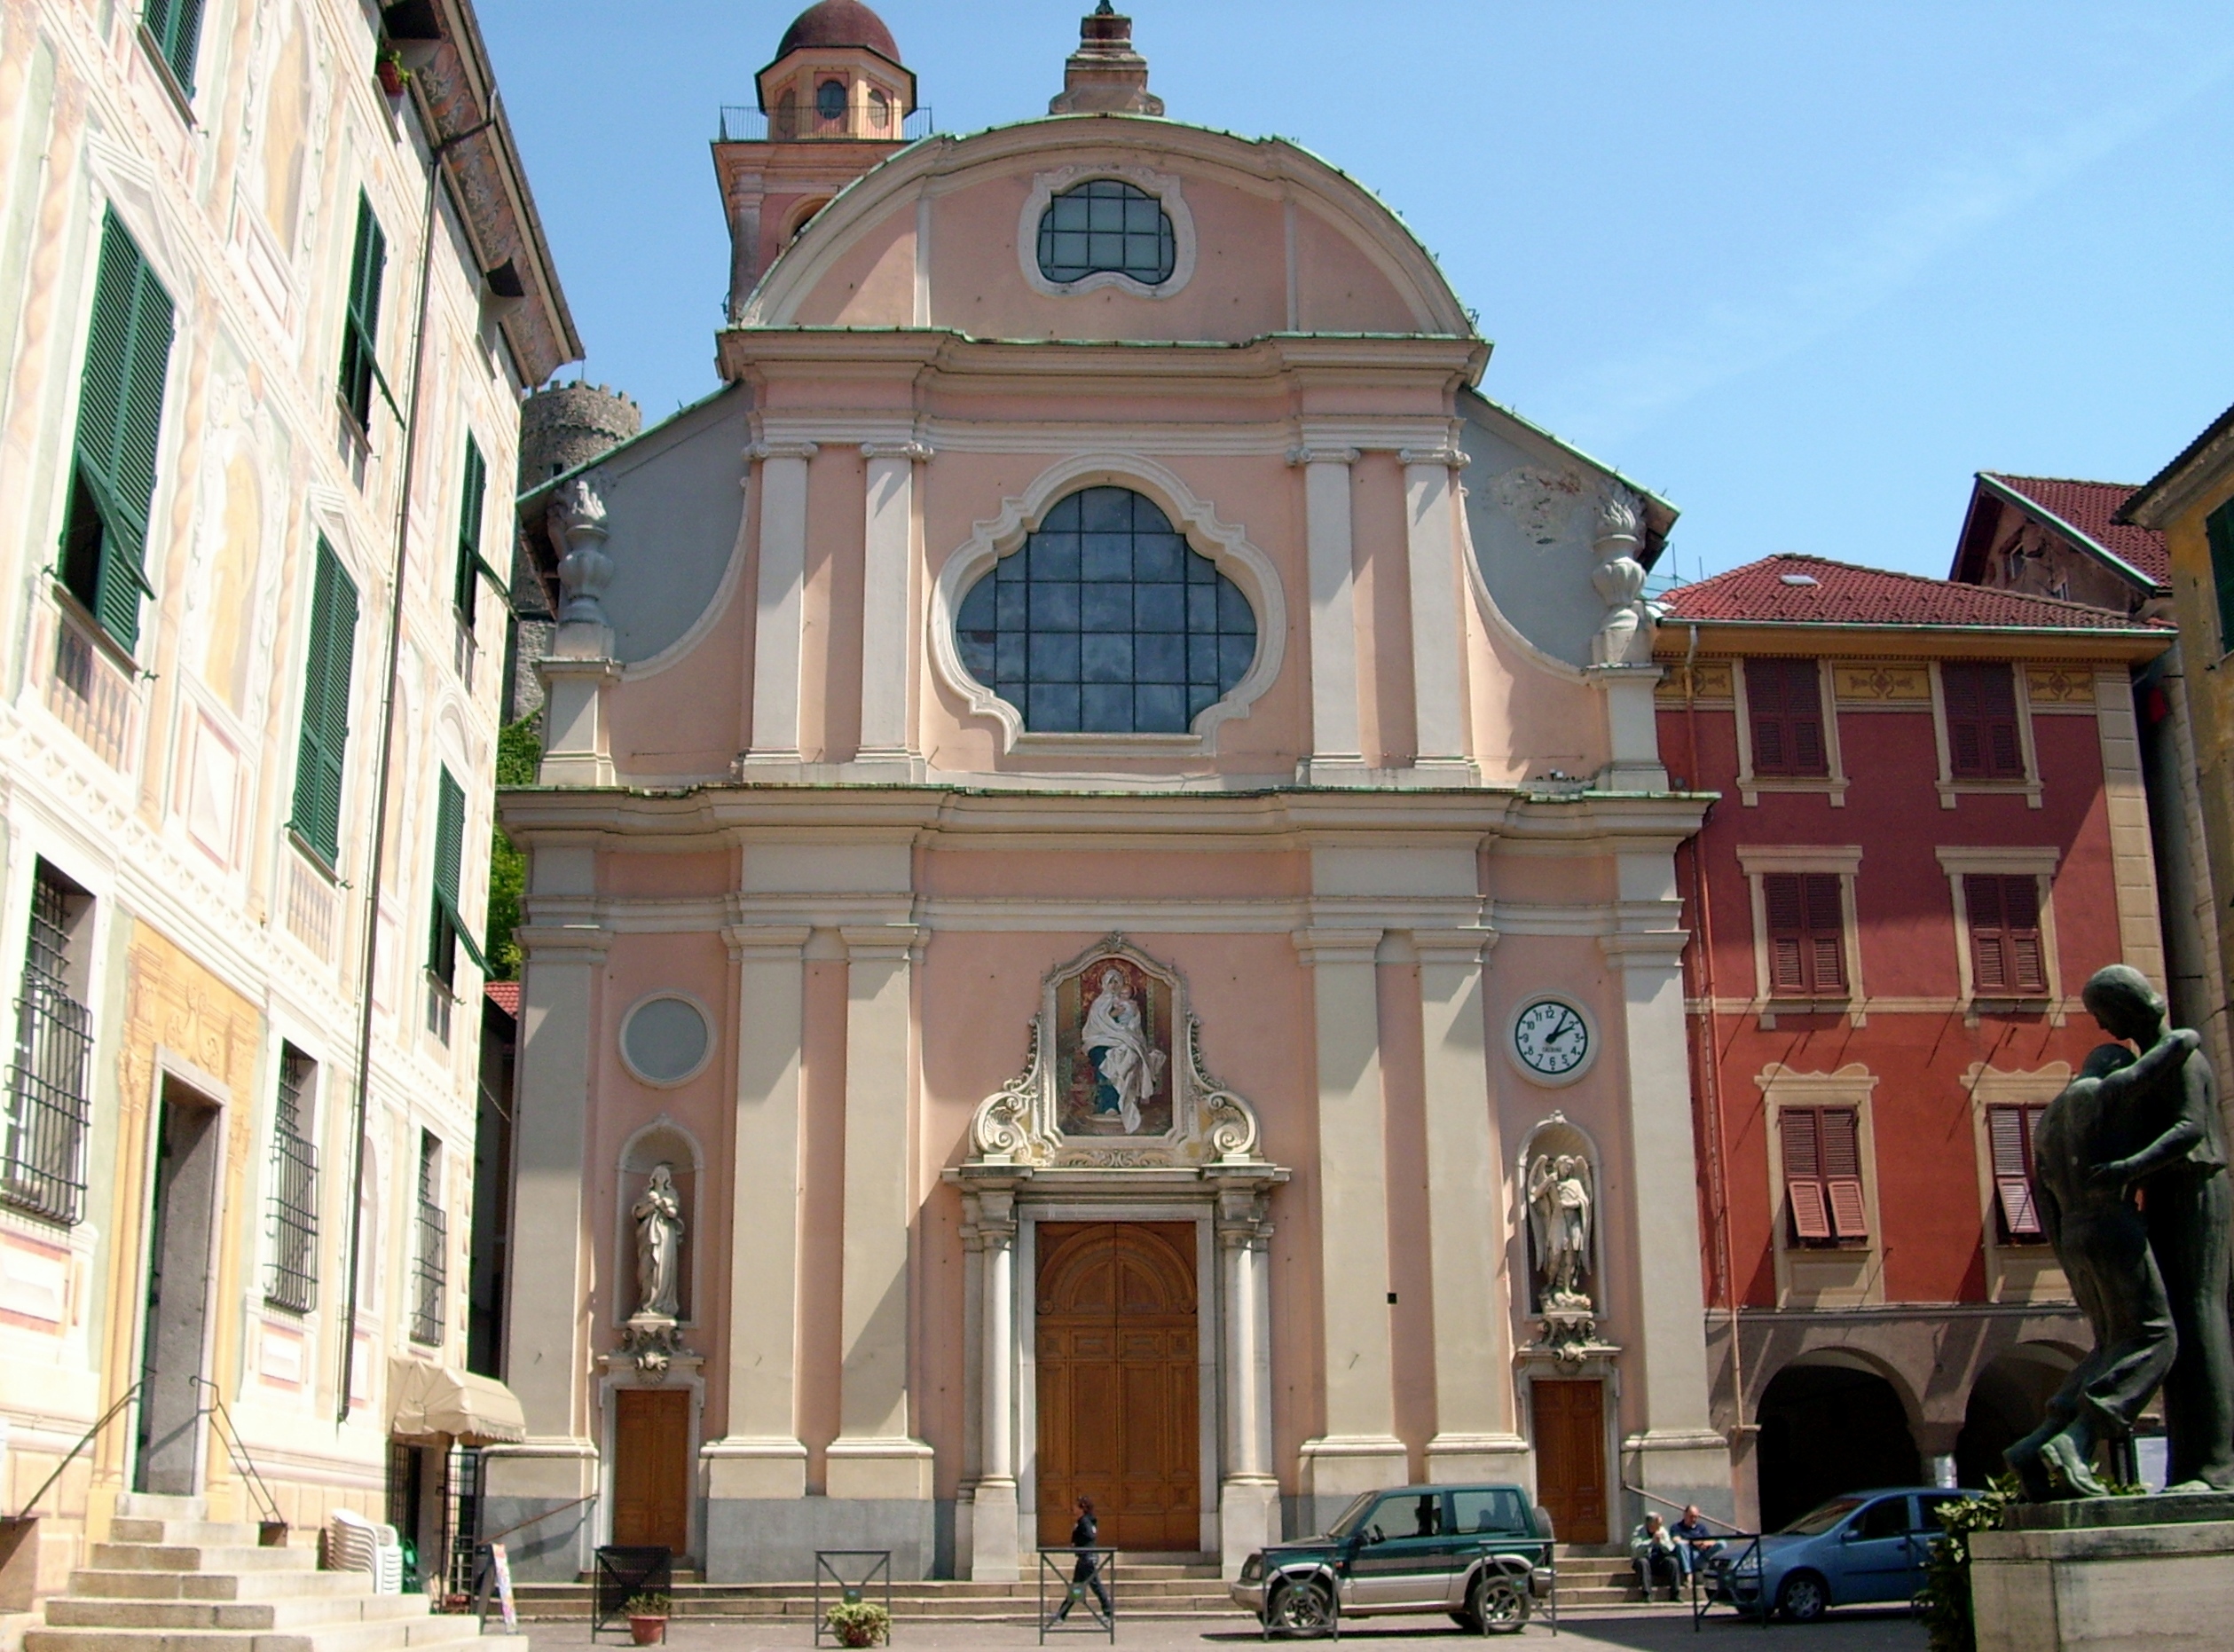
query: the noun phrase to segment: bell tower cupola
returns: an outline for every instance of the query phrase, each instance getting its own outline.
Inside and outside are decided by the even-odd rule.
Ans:
[[[1113,113],[1162,115],[1164,102],[1148,90],[1148,61],[1132,46],[1132,18],[1116,12],[1109,0],[1101,0],[1095,11],[1082,20],[1080,48],[1066,60],[1065,90],[1050,102],[1050,114]]]

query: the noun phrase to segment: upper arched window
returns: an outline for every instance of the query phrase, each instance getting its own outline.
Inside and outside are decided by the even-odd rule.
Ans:
[[[1154,501],[1121,486],[1095,486],[1070,495],[1054,506],[1024,543],[978,579],[961,604],[956,630],[964,668],[1022,712],[1024,729],[1034,733],[1185,733],[1197,715],[1233,690],[1254,663],[1257,642],[1255,614],[1240,589],[1185,540]]]
[[[828,122],[842,120],[846,114],[848,98],[846,86],[843,82],[832,79],[822,81],[816,89],[816,111],[822,120]]]
[[[1152,287],[1171,279],[1176,261],[1176,238],[1171,217],[1154,196],[1114,177],[1088,180],[1052,198],[1041,217],[1038,232],[1038,261],[1041,272],[1050,283],[1068,284],[1104,271],[1121,273]]]

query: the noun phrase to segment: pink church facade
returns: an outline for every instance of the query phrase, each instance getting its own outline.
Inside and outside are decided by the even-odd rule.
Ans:
[[[915,87],[874,15],[840,0],[805,13],[760,82],[772,135],[715,148],[737,254],[720,392],[528,499],[562,591],[539,786],[504,797],[505,824],[531,854],[507,1369],[531,1438],[489,1453],[487,1527],[552,1509],[517,1564],[570,1577],[595,1542],[662,1541],[717,1579],[807,1577],[815,1547],[890,1547],[901,1575],[1014,1578],[1087,1491],[1120,1547],[1241,1559],[1282,1533],[1315,1530],[1359,1491],[1419,1481],[1519,1481],[1580,1541],[1614,1538],[1636,1514],[1623,1484],[1728,1510],[1730,1450],[1711,1424],[1674,853],[1705,805],[1672,791],[1658,758],[1642,579],[1674,513],[1475,392],[1490,352],[1422,246],[1365,190],[1303,151],[1157,118],[1123,38],[1088,39],[1053,117],[895,146]],[[1532,1178],[1564,1159],[1585,1200],[1561,1273]],[[647,1192],[664,1164],[677,1192],[678,1242]]]

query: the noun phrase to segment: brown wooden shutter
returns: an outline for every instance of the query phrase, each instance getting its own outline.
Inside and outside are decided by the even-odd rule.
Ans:
[[[1837,874],[1764,874],[1763,892],[1771,993],[1777,995],[1837,996],[1845,993],[1843,951],[1843,907]]]
[[[1960,778],[2022,779],[2025,773],[2021,742],[2018,728],[2013,670],[2007,663],[1945,663],[1941,667],[1942,691],[1947,720],[1951,775]]]
[[[1818,1145],[1818,1110],[1800,1106],[1784,1109],[1780,1115],[1784,1174],[1794,1239],[1803,1242],[1826,1242],[1833,1238],[1822,1173],[1822,1158]]]
[[[1844,1239],[1867,1239],[1868,1224],[1860,1174],[1857,1110],[1851,1108],[1835,1107],[1821,1109],[1819,1115],[1821,1132],[1823,1177],[1835,1237]]]
[[[1981,995],[2010,992],[2010,973],[2002,919],[2001,879],[1993,876],[1973,875],[1963,878],[1972,955],[1974,991]]]
[[[1818,666],[1813,659],[1756,659],[1744,662],[1754,772],[1766,775],[1815,776],[1828,775]]]
[[[2007,951],[2010,960],[2012,988],[2020,994],[2037,995],[2047,991],[2043,947],[2040,926],[2040,898],[2037,879],[2031,876],[2005,876],[2001,877]]]
[[[1839,877],[1835,874],[1807,874],[1803,880],[1809,943],[1812,990],[1818,995],[1834,995],[1845,991],[1843,953],[1843,916]]]
[[[1987,1110],[1993,1176],[2005,1231],[2011,1238],[2041,1237],[2042,1230],[2031,1188],[2031,1137],[2042,1109],[2014,1105],[1994,1105]]]
[[[1765,874],[1763,890],[1769,961],[1770,990],[1774,994],[1804,995],[1808,989],[1807,959],[1808,947],[1802,881],[1798,874]]]
[[[2029,875],[1973,875],[1963,877],[1965,904],[1971,940],[1975,992],[1980,995],[2041,995],[2047,991],[2044,950],[2040,926],[2040,895],[2036,878]]]

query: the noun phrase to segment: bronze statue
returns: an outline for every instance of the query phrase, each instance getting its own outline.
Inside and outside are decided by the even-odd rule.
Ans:
[[[2230,1192],[2225,1137],[2210,1067],[2193,1031],[2165,1029],[2165,1003],[2138,971],[2115,964],[2095,973],[2083,990],[2087,1007],[2104,1031],[2139,1048],[2137,1060],[2120,1044],[2098,1048],[2042,1119],[2035,1142],[2034,1195],[2049,1235],[2095,1335],[2095,1347],[2057,1394],[2041,1426],[2006,1454],[2033,1499],[2104,1494],[2088,1462],[2097,1442],[2125,1437],[2145,1402],[2163,1386],[2168,1440],[2167,1490],[2188,1491],[2234,1487],[2234,1330],[2229,1320],[2230,1239],[2234,1236],[2234,1192]]]

